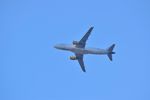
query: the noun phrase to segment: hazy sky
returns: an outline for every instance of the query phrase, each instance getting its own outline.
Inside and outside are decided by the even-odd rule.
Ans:
[[[73,0],[1,0],[0,3],[0,100],[150,100],[150,34],[150,0]],[[116,46],[114,50],[116,53],[113,57],[113,62],[109,61],[107,56],[86,55],[84,58],[87,72],[83,73],[77,61],[72,61],[68,58],[74,54],[70,52],[56,50],[53,46],[58,43],[72,43],[73,40],[79,40],[92,25],[94,29],[87,43],[88,47],[106,48],[115,42]]]

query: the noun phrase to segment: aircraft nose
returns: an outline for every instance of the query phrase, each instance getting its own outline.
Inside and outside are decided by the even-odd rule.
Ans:
[[[60,47],[60,45],[55,45],[54,48],[59,49]]]
[[[54,47],[54,48],[59,49],[64,49],[66,47],[62,44],[56,44]]]
[[[58,48],[57,44],[56,46],[55,44],[54,48]]]

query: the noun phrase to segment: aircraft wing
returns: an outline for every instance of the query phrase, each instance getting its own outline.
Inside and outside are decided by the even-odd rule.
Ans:
[[[94,27],[91,27],[83,37],[79,42],[81,44],[82,44],[80,47],[84,48],[86,44],[86,40],[87,42],[89,35],[90,37],[90,34]]]
[[[78,59],[78,61],[80,65],[83,72],[86,72],[83,59],[83,54],[76,54],[76,56]]]

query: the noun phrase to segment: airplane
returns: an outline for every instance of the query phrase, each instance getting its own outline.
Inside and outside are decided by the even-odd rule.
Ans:
[[[86,72],[84,63],[83,58],[85,54],[90,54],[103,55],[107,55],[110,60],[112,61],[112,54],[115,54],[115,52],[113,52],[113,48],[115,47],[115,44],[112,44],[109,48],[105,49],[93,48],[86,48],[85,45],[86,47],[86,42],[88,39],[88,38],[90,35],[94,27],[91,27],[87,32],[82,38],[80,41],[73,41],[72,44],[68,45],[70,44],[58,44],[54,46],[54,48],[62,50],[70,51],[74,53],[76,55],[74,56],[70,56],[70,60],[78,60],[79,63],[83,72]]]

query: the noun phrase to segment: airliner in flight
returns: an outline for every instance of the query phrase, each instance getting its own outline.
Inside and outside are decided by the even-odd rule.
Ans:
[[[54,46],[56,49],[64,50],[73,52],[75,55],[76,56],[70,56],[70,60],[78,60],[79,63],[83,72],[86,72],[84,63],[83,58],[85,54],[89,54],[102,55],[107,55],[110,60],[112,61],[112,54],[115,54],[115,52],[113,52],[113,48],[115,47],[115,44],[112,44],[109,48],[105,49],[93,48],[89,48],[85,47],[86,45],[86,40],[87,42],[89,35],[90,37],[91,31],[92,31],[94,27],[91,27],[87,32],[82,38],[80,41],[73,41],[72,44],[68,45],[69,44],[58,44]]]

